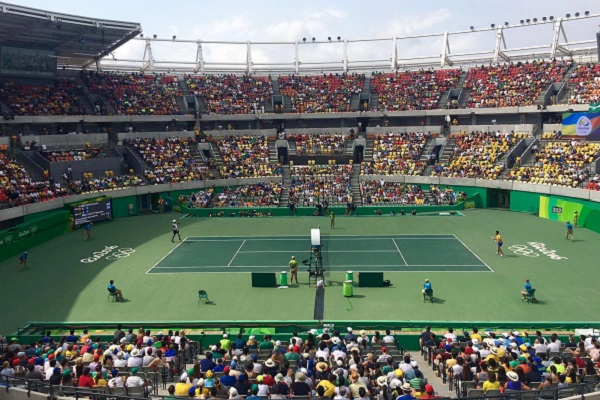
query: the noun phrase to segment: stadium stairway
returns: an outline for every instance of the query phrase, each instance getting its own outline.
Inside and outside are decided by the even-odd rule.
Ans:
[[[270,139],[268,140],[269,158],[269,162],[274,163],[278,163],[279,161],[277,157],[276,140],[272,140]]]
[[[198,106],[198,110],[200,114],[208,114],[208,110],[204,101],[204,100],[199,97],[196,97],[196,99]]]
[[[282,96],[283,98],[283,105],[284,113],[292,113],[292,111],[291,100],[289,96]]]
[[[369,97],[369,108],[372,110],[377,110],[379,101],[378,98],[378,94],[376,93],[371,93]]]
[[[360,170],[361,169],[360,164],[353,164],[352,169],[352,173],[350,181],[351,185],[351,192],[354,203],[359,206],[363,206],[363,200],[360,191],[360,186],[359,182]]]
[[[445,91],[443,91],[438,102],[438,104],[437,108],[441,109],[445,109],[447,108],[447,104],[450,93],[449,89]]]
[[[279,205],[279,207],[287,207],[289,203],[289,192],[291,183],[291,179],[290,166],[288,165],[283,165],[282,168],[283,170],[282,175],[283,181],[283,185]]]
[[[271,80],[273,92],[273,96],[277,96],[280,95],[280,88],[277,77],[273,76],[272,78],[271,76]]]
[[[175,96],[177,106],[181,115],[188,114],[189,114],[189,111],[187,105],[184,100],[184,97],[182,96]]]
[[[371,78],[369,77],[365,77],[362,90],[361,93],[364,94],[370,94],[371,92]]]
[[[191,95],[189,88],[183,76],[179,76],[177,77],[178,83],[178,85],[182,92],[184,96],[189,95]]]
[[[357,94],[353,94],[351,97],[350,107],[350,111],[358,111],[359,109],[359,95]]]
[[[454,148],[456,141],[456,139],[448,139],[448,140],[444,149],[443,152],[440,157],[439,162],[440,165],[444,165],[448,163],[453,153]]]
[[[373,159],[374,139],[373,137],[369,138],[367,135],[365,154],[363,160],[365,162],[372,161]]]

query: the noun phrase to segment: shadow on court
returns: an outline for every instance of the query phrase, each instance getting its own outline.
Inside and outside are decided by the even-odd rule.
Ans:
[[[443,304],[447,301],[445,299],[437,297],[435,297],[429,302],[432,304]],[[427,301],[424,302],[427,303]]]

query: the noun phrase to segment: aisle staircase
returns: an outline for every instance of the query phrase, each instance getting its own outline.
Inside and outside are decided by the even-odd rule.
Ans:
[[[354,203],[358,206],[363,206],[363,200],[360,191],[360,184],[359,180],[360,172],[360,164],[354,164],[352,167],[352,173],[350,181],[351,185],[351,192]]]

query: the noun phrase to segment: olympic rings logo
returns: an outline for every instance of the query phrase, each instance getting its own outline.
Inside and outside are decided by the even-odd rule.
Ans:
[[[532,249],[525,245],[513,245],[508,248],[516,254],[521,255],[528,257],[539,257],[539,254]]]
[[[107,260],[116,260],[122,258],[128,257],[129,256],[135,252],[135,250],[131,248],[120,248],[118,250],[106,257]]]

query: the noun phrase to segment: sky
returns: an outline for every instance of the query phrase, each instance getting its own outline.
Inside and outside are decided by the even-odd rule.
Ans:
[[[399,36],[461,31],[476,28],[488,28],[493,22],[497,26],[505,23],[519,24],[520,20],[547,17],[564,17],[568,13],[583,12],[600,13],[600,1],[596,0],[522,0],[480,1],[464,0],[446,1],[432,0],[418,1],[366,0],[324,1],[305,0],[294,2],[286,0],[270,1],[249,1],[229,0],[225,1],[183,0],[164,1],[148,0],[142,2],[107,0],[7,0],[8,3],[81,16],[140,23],[146,38],[155,34],[159,37],[211,41],[295,41],[307,38],[308,44],[300,46],[300,59],[305,63],[318,61],[341,62],[343,51],[342,44],[311,44],[312,37],[323,41],[330,37],[336,42],[338,36],[346,40],[389,38]],[[505,31],[508,47],[521,47],[552,43],[552,24]],[[349,59],[353,61],[368,60],[389,60],[392,50],[391,40],[384,41],[352,43],[348,45]],[[399,58],[427,55],[439,57],[442,49],[442,37],[400,40],[397,47]],[[450,49],[452,53],[494,49],[496,32],[489,32],[451,36]],[[203,49],[206,62],[246,62],[246,45],[216,45],[204,44]],[[294,48],[290,45],[253,45],[252,50],[252,62],[294,62]],[[153,44],[153,56],[158,60],[179,60],[194,61],[196,54],[196,44],[158,43]],[[594,39],[600,22],[600,18],[565,25],[569,41]],[[144,49],[143,41],[131,41],[113,54],[118,58],[142,58]]]

